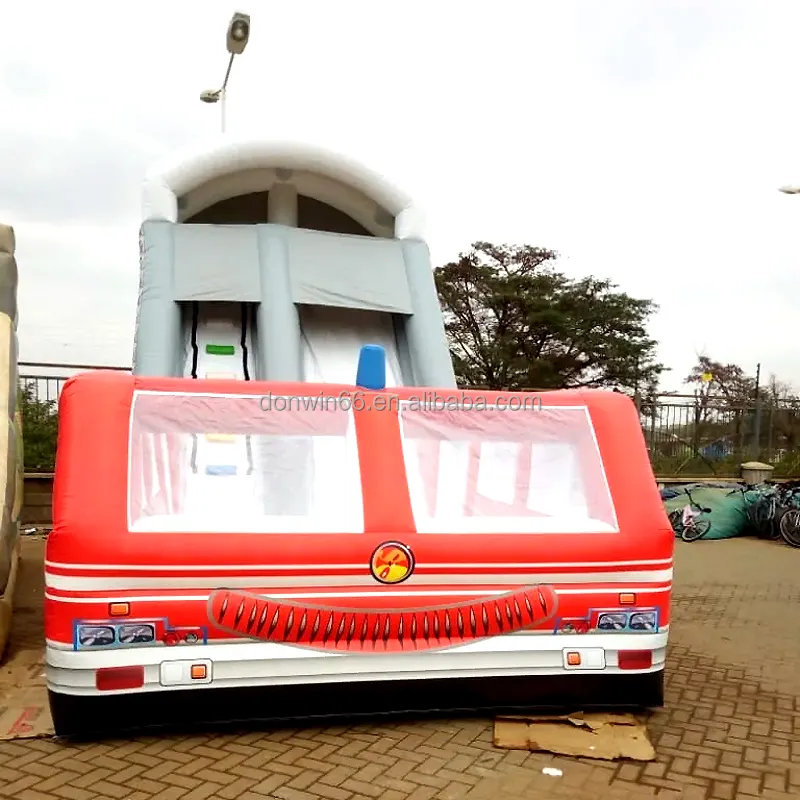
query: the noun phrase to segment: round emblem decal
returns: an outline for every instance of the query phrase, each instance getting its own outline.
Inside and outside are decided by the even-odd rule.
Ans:
[[[414,569],[414,557],[409,547],[397,542],[389,542],[379,545],[371,556],[370,569],[374,578],[383,584],[397,584],[410,577]]]

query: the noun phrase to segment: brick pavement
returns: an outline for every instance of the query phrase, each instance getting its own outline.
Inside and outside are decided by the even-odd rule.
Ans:
[[[66,745],[47,739],[0,742],[0,798],[19,800],[265,800],[483,800],[606,799],[670,798],[730,800],[758,797],[780,800],[800,797],[800,594],[800,552],[767,542],[738,540],[678,546],[674,619],[670,652],[666,708],[652,716],[649,726],[659,759],[649,764],[603,762],[493,749],[488,720],[452,720],[220,733],[188,736],[148,737],[97,744]],[[18,634],[28,641],[42,634],[28,626]],[[555,766],[563,775],[554,778],[541,771]]]

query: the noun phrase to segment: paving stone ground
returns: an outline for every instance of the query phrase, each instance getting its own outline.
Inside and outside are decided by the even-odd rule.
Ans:
[[[149,737],[70,746],[48,738],[0,742],[0,798],[19,800],[227,800],[500,800],[635,800],[639,798],[735,800],[747,798],[800,799],[800,552],[779,544],[749,540],[678,544],[666,707],[652,716],[648,726],[659,757],[651,764],[599,762],[493,749],[490,720],[443,720],[396,724],[361,724],[348,727],[304,728],[186,736]],[[20,613],[16,617],[12,647],[32,647],[41,641],[41,552],[29,549],[19,588]],[[555,766],[563,775],[553,778],[541,770]]]

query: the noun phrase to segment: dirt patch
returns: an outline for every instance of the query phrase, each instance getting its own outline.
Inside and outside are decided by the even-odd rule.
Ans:
[[[21,555],[13,610],[11,638],[4,662],[0,668],[0,740],[46,736],[54,734],[50,717],[44,670],[43,602],[44,596],[43,562],[45,537],[40,536],[22,536],[21,541]]]

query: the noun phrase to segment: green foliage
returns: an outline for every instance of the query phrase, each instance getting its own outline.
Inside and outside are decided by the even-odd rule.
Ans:
[[[18,401],[22,419],[25,470],[31,472],[50,472],[54,471],[58,424],[58,416],[56,403],[52,401],[42,401],[37,398],[35,384],[29,384],[19,389]]]
[[[457,378],[460,385],[507,390],[579,387],[601,387],[640,390],[655,386],[664,366],[655,361],[656,342],[647,335],[645,324],[657,307],[649,300],[639,300],[619,291],[612,282],[591,277],[574,280],[553,268],[557,253],[543,248],[475,242],[470,252],[436,270],[435,276]]]
[[[713,360],[705,355],[699,355],[697,363],[686,378],[685,383],[693,389],[698,402],[704,410],[710,402],[719,406],[723,404],[736,407],[751,400],[754,396],[756,384],[755,378],[746,374],[742,368],[735,364],[725,364]],[[703,379],[710,377],[710,381]]]
[[[739,477],[741,470],[742,456],[732,456],[724,458],[708,459],[700,457],[668,456],[651,452],[651,462],[654,474],[658,477],[676,477],[680,476],[705,477],[711,479],[715,477]]]
[[[654,474],[658,477],[678,477],[683,476],[707,478],[711,480],[716,477],[720,478],[741,477],[741,465],[746,456],[741,454],[724,458],[714,459],[675,457],[664,456],[657,453],[651,455],[651,461]],[[783,478],[791,478],[796,479],[800,474],[800,453],[790,453],[783,459],[773,463],[774,469],[772,477],[776,479]]]

